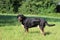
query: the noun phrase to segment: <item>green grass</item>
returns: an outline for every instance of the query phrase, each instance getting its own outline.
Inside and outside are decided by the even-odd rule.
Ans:
[[[46,36],[43,36],[40,31],[38,27],[33,28],[29,29],[29,33],[25,33],[23,26],[18,22],[16,16],[12,15],[0,15],[0,40],[60,40],[60,20],[59,22],[60,18],[58,17],[59,18],[54,18],[50,17],[52,18],[47,17],[46,19],[49,21],[47,22],[51,24],[52,22],[52,24],[55,23],[56,25],[57,26],[50,27],[46,26],[45,28]],[[43,18],[45,18],[44,16]]]

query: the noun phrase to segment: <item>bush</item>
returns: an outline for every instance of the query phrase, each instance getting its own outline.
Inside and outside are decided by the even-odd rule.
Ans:
[[[51,0],[32,0],[34,1],[30,0],[28,1],[24,1],[22,5],[19,10],[20,13],[25,13],[30,14],[28,13],[33,14],[46,13],[50,13],[54,12],[54,10],[56,6],[54,0],[53,1]]]

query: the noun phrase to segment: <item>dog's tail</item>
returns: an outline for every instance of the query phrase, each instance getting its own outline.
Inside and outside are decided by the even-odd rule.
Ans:
[[[55,26],[55,24],[48,24],[46,21],[46,24],[50,27],[51,26]]]

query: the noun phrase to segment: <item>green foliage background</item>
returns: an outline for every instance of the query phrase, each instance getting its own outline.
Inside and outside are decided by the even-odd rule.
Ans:
[[[0,0],[0,13],[18,13],[29,14],[33,14],[46,13],[50,13],[55,12],[56,5],[58,1],[59,0]]]

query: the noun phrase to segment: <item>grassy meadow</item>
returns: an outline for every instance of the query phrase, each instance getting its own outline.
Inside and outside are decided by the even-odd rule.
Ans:
[[[50,17],[46,16],[48,17],[43,16],[42,18],[45,18],[48,22],[50,24],[55,24],[55,26],[51,27],[46,26],[45,28],[46,36],[43,36],[40,31],[38,27],[32,28],[29,29],[29,33],[27,33],[25,32],[23,27],[18,21],[16,15],[0,15],[0,40],[60,40],[60,17],[51,17],[53,16]],[[29,16],[31,16],[30,14]],[[40,17],[39,15],[38,17]]]

